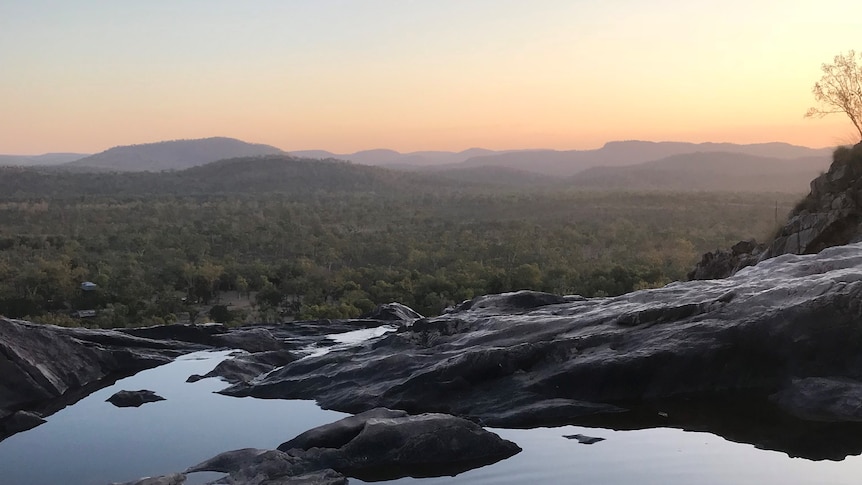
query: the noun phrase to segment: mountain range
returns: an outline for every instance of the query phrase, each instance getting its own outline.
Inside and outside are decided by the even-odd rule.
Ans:
[[[383,149],[341,154],[320,150],[286,152],[274,146],[250,143],[230,138],[217,137],[195,140],[181,140],[116,147],[93,155],[59,154],[25,157],[0,155],[0,165],[55,166],[54,170],[82,172],[91,171],[146,172],[177,171],[209,164],[224,159],[289,155],[299,159],[342,160],[361,165],[371,165],[396,170],[434,174],[434,181],[456,180],[473,184],[504,186],[564,185],[584,189],[682,190],[762,190],[803,192],[812,178],[829,166],[831,149],[815,149],[783,143],[746,144],[627,141],[610,142],[595,150],[523,150],[497,151],[475,148],[459,152],[423,151],[404,153]]]

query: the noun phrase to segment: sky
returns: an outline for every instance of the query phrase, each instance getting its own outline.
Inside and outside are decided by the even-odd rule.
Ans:
[[[750,143],[780,141],[816,148],[854,141],[852,125],[840,115],[804,120],[804,112],[815,103],[810,90],[821,75],[820,65],[851,49],[862,50],[862,3],[857,0],[281,0],[210,0],[84,1],[0,0],[0,153],[97,152],[113,146],[224,135],[289,150],[323,149],[338,153],[387,147],[398,151],[531,148],[591,149],[613,140],[633,140]]]

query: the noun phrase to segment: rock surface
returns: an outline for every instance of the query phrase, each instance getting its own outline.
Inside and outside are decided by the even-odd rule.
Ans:
[[[833,153],[833,161],[828,171],[812,181],[810,193],[791,211],[787,220],[767,244],[757,243],[753,240],[739,242],[728,251],[719,249],[714,252],[705,253],[694,269],[687,275],[689,280],[717,279],[727,277],[746,267],[767,259],[786,254],[814,254],[826,248],[862,241],[862,142],[852,147],[840,147]]]
[[[121,390],[109,397],[106,401],[117,407],[138,407],[146,403],[161,401],[166,399],[149,390],[143,390],[133,391]]]
[[[185,473],[211,471],[231,474],[225,483],[238,484],[268,484],[279,483],[336,484],[347,483],[346,475],[372,481],[410,476],[417,477],[452,475],[510,457],[521,450],[518,446],[464,419],[442,414],[424,414],[411,417],[404,412],[380,408],[346,418],[308,431],[281,445],[278,450],[244,449],[226,452],[187,469]]]
[[[736,243],[729,251],[719,249],[714,252],[705,253],[695,267],[687,276],[688,280],[700,280],[725,278],[734,274],[743,268],[756,264],[760,259],[767,247],[764,243],[758,243],[753,239]]]
[[[166,363],[178,355],[193,350],[190,346],[135,337],[111,330],[94,330],[65,328],[0,318],[0,422],[17,410],[32,410],[39,409],[50,401],[69,397],[77,390],[97,386],[108,379],[130,374]]]
[[[465,416],[491,426],[531,426],[570,422],[582,416],[636,407],[653,401],[738,396],[762,403],[794,379],[821,376],[862,379],[862,246],[856,244],[826,249],[818,255],[786,255],[746,268],[728,279],[679,283],[611,298],[579,299],[523,293],[484,297],[449,314],[404,325],[399,332],[361,346],[295,361],[253,383],[236,385],[222,392],[238,396],[315,399],[326,408],[358,413],[378,406],[413,412],[441,412]]]
[[[410,308],[400,303],[393,302],[388,304],[379,305],[373,310],[362,317],[367,318],[385,321],[407,321],[422,318],[422,315]]]
[[[812,181],[810,194],[801,201],[791,213],[788,220],[761,257],[761,260],[783,254],[811,254],[816,253],[827,247],[842,245],[862,240],[862,142],[851,148],[845,147],[837,149],[833,156],[833,162],[828,171]]]

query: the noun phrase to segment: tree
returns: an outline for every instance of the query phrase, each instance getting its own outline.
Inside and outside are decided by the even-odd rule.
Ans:
[[[822,67],[823,75],[820,81],[815,84],[812,90],[815,99],[821,107],[812,107],[806,113],[805,117],[823,116],[835,113],[843,113],[848,116],[862,139],[862,65],[858,64],[855,51],[851,50],[845,55],[836,55],[832,64],[823,63]],[[862,62],[862,52],[859,57]]]

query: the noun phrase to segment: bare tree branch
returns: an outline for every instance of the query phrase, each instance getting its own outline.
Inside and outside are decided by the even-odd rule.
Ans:
[[[832,64],[824,63],[821,67],[823,74],[822,79],[813,86],[812,92],[816,101],[820,105],[811,108],[806,112],[805,117],[822,117],[829,114],[842,113],[846,114],[858,132],[862,141],[862,68],[861,63],[857,64],[857,57],[855,51],[851,50],[845,55],[836,55]],[[862,62],[862,52],[859,57]]]

